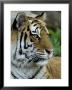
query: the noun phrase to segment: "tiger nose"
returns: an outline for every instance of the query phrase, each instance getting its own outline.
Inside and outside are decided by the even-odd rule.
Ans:
[[[49,54],[53,53],[53,49],[45,49],[45,51]]]

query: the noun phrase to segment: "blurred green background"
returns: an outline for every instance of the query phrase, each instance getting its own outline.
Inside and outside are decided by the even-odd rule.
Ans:
[[[61,32],[60,28],[56,28],[56,30],[55,31],[51,29],[49,29],[50,34],[50,38],[53,44],[54,50],[54,56],[61,56]]]

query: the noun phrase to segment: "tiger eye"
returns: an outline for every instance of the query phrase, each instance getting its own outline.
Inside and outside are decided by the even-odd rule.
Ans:
[[[33,37],[38,38],[38,35],[34,34],[36,35],[33,35]]]

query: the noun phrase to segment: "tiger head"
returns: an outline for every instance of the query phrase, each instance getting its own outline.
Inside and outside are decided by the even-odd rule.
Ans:
[[[19,34],[21,35],[21,40],[22,38],[21,42],[21,46],[20,44],[21,49],[20,50],[20,54],[24,54],[24,52],[26,56],[29,60],[31,57],[31,61],[34,60],[32,61],[38,65],[43,66],[41,65],[46,65],[48,63],[48,59],[52,57],[53,55],[53,46],[49,38],[49,32],[46,26],[45,20],[46,18],[46,13],[42,13],[42,14],[35,17],[31,17],[23,15],[19,15],[18,20],[17,18],[18,22],[16,25],[18,29]]]

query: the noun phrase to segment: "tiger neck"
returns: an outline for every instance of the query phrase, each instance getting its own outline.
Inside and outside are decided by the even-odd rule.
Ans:
[[[17,79],[31,79],[35,78],[39,79],[42,78],[40,79],[45,78],[44,73],[43,67],[41,66],[23,66],[25,65],[21,62],[14,60],[12,62],[11,72],[14,78],[15,75]]]
[[[24,51],[22,55],[19,54],[19,49],[20,49],[20,43],[19,43],[19,40],[17,41],[17,44],[15,45],[14,46],[16,46],[17,48],[15,48],[15,52],[13,52],[13,54],[12,54],[12,58],[11,58],[11,72],[12,74],[11,74],[13,78],[16,78],[16,79],[32,79],[32,78],[37,78],[40,79],[40,78],[45,78],[45,76],[44,76],[44,70],[43,70],[43,67],[40,66],[33,66],[32,63],[30,62],[30,59],[31,59],[31,61],[33,61],[32,58],[26,58],[29,56],[31,57],[31,55],[30,54],[33,54],[33,57],[35,52],[35,48],[32,47],[32,48],[30,47],[30,49],[28,49],[28,51],[27,50],[24,50]],[[13,44],[12,44],[13,47]],[[28,56],[25,55],[28,55]],[[17,46],[16,46],[17,45]],[[12,50],[13,51],[13,50]],[[32,65],[32,66],[31,65]]]

